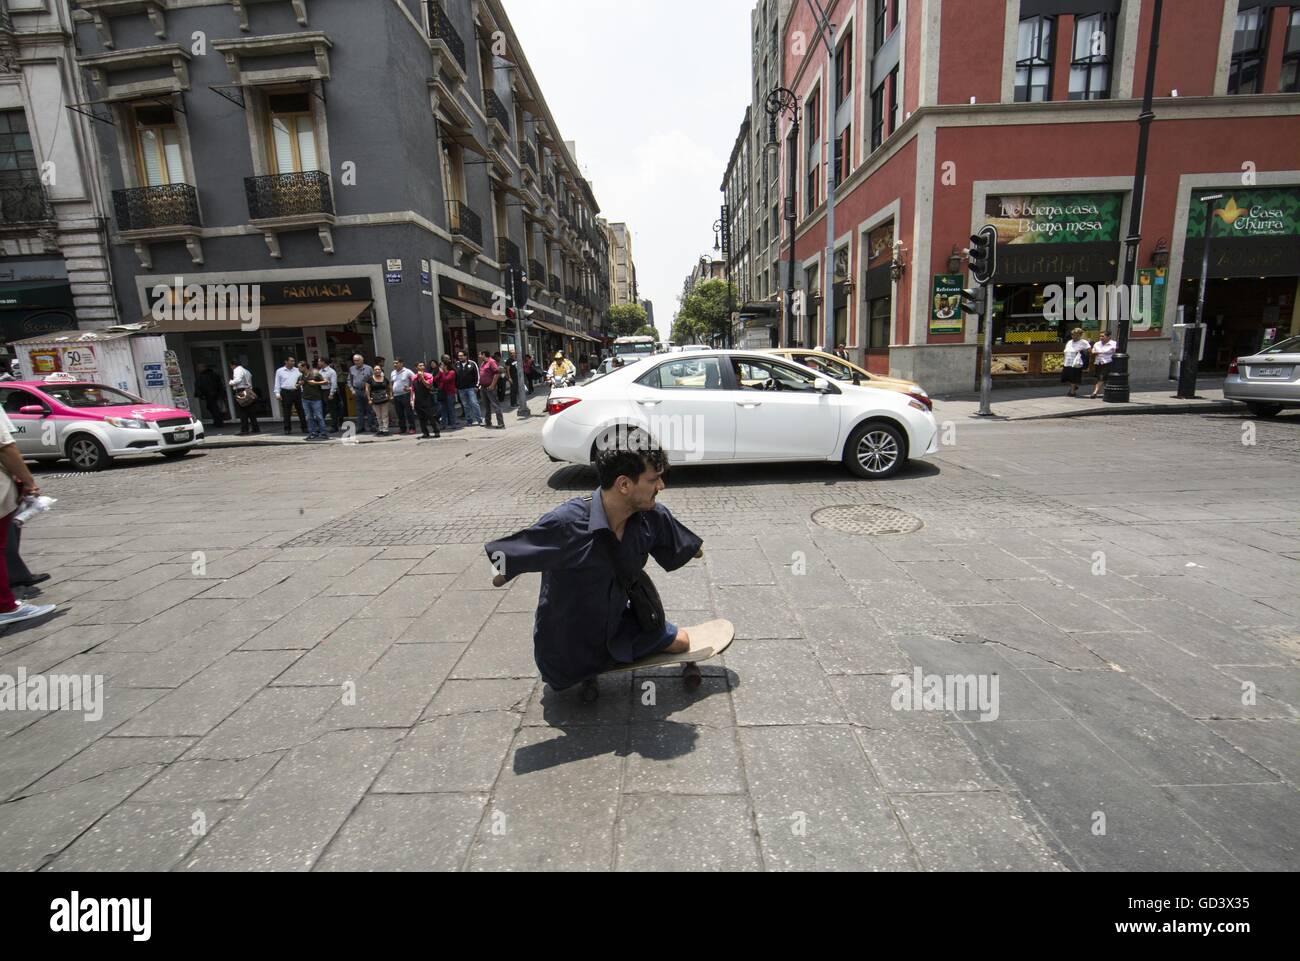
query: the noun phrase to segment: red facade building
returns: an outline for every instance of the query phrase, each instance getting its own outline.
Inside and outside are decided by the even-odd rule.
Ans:
[[[1193,321],[1205,231],[1203,194],[1224,194],[1212,207],[1205,368],[1222,370],[1233,356],[1300,330],[1300,5],[1224,0],[1165,0],[1160,33],[1135,294],[1119,298],[1132,194],[1140,109],[1152,28],[1153,0],[828,0],[834,55],[820,39],[814,3],[799,0],[784,25],[784,82],[799,98],[800,130],[795,141],[788,115],[780,120],[781,163],[796,166],[795,287],[803,289],[807,316],[781,322],[780,342],[845,346],[871,370],[916,379],[936,393],[973,389],[979,364],[979,323],[956,309],[955,291],[970,283],[962,253],[973,231],[990,222],[999,230],[999,267],[994,290],[994,368],[998,384],[1055,381],[1070,329],[1113,330],[1119,311],[1135,312],[1130,351],[1134,383],[1168,377],[1171,340],[1181,309]],[[836,176],[832,297],[819,296],[825,286],[827,175]]]

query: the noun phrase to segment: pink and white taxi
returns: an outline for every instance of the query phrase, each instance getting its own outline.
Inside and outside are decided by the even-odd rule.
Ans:
[[[202,422],[183,409],[156,405],[115,388],[75,378],[66,374],[55,374],[41,381],[0,381],[0,402],[13,425],[15,441],[24,458],[37,461],[68,458],[77,470],[92,471],[103,469],[113,457],[154,453],[170,458],[181,458],[205,439]]]

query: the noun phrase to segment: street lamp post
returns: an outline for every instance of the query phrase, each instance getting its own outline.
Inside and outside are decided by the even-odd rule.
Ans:
[[[720,251],[723,255],[725,267],[727,288],[727,324],[723,339],[723,347],[728,348],[733,346],[732,340],[733,324],[733,304],[731,250],[731,240],[728,220],[729,208],[725,203],[721,209],[722,216],[714,223],[715,239],[715,251]]]
[[[788,88],[778,86],[771,91],[766,99],[765,109],[769,116],[769,137],[766,148],[771,156],[779,155],[779,148],[776,138],[778,117],[783,113],[789,113],[791,120],[791,134],[796,143],[800,127],[799,116],[800,105],[798,97]],[[790,239],[788,271],[786,289],[786,341],[791,340],[795,326],[794,295],[795,273],[795,205],[796,173],[793,162],[789,162],[788,190],[785,199],[784,211]]]
[[[1194,399],[1197,383],[1201,341],[1208,331],[1205,315],[1205,303],[1210,257],[1210,252],[1214,203],[1223,198],[1224,194],[1214,194],[1199,197],[1204,206],[1204,230],[1202,264],[1198,290],[1196,324],[1183,326],[1183,349],[1179,371],[1177,397],[1181,399]]]

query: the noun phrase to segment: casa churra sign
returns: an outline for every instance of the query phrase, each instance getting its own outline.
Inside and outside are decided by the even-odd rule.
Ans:
[[[261,283],[261,304],[266,305],[339,301],[366,301],[372,299],[371,284],[369,278],[354,278],[330,279],[268,283]]]

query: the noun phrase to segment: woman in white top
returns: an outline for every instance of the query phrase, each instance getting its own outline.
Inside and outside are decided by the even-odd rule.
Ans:
[[[1094,370],[1096,381],[1091,397],[1096,398],[1100,396],[1105,382],[1110,371],[1117,348],[1117,343],[1109,337],[1108,332],[1103,330],[1099,334],[1099,340],[1092,345],[1091,352],[1094,358]]]
[[[1086,367],[1091,345],[1083,336],[1083,329],[1077,327],[1071,331],[1071,339],[1065,346],[1061,381],[1069,385],[1067,397],[1077,397],[1077,387],[1081,384],[1083,371]]]

